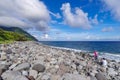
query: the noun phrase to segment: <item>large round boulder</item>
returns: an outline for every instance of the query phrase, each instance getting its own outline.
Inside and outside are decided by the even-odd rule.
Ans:
[[[96,76],[97,80],[107,80],[105,76],[101,73],[96,73],[95,78]]]
[[[41,64],[35,64],[32,68],[32,69],[37,71],[40,72],[44,72],[45,70],[45,66]]]
[[[25,76],[21,75],[22,74],[18,71],[7,71],[3,73],[2,76],[3,80],[28,80]]]

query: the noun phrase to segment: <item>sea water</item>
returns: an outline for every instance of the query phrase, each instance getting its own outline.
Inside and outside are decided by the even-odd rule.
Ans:
[[[79,51],[84,51],[88,52],[92,54],[95,50],[99,52],[100,57],[103,57],[118,61],[120,61],[120,41],[40,41],[41,43],[52,46],[61,48]]]

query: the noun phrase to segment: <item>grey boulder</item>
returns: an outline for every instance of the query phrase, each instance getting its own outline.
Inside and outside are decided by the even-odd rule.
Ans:
[[[2,76],[3,80],[28,80],[24,75],[23,77],[19,71],[7,71],[3,73]]]
[[[15,71],[24,70],[28,70],[30,68],[30,64],[28,63],[23,63],[21,64],[20,64],[13,69]]]
[[[95,77],[96,77],[97,80],[107,80],[105,76],[101,73],[96,73]]]
[[[44,72],[45,70],[45,66],[41,64],[35,64],[32,68],[32,69],[37,71],[40,72]]]

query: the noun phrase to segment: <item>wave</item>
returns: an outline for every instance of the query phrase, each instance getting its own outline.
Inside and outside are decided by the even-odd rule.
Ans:
[[[116,60],[114,61],[120,62],[120,55],[119,54],[107,53],[100,53],[100,57],[101,57],[104,58],[102,57],[112,60]]]
[[[99,54],[100,59],[101,58],[105,58],[111,60],[116,60],[114,61],[120,62],[120,54],[108,53],[102,52],[98,52]],[[65,50],[68,50],[76,52],[80,52],[89,53],[91,55],[93,55],[93,52],[89,51],[82,50],[70,48],[60,47],[50,46],[53,48]]]

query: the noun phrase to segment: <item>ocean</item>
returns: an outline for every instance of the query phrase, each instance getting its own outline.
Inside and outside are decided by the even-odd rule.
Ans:
[[[86,52],[91,53],[92,54],[95,50],[98,51],[98,52],[101,58],[102,57],[103,57],[118,61],[120,61],[120,41],[40,41],[40,43],[44,43],[43,44],[52,46],[66,49],[75,50]]]

